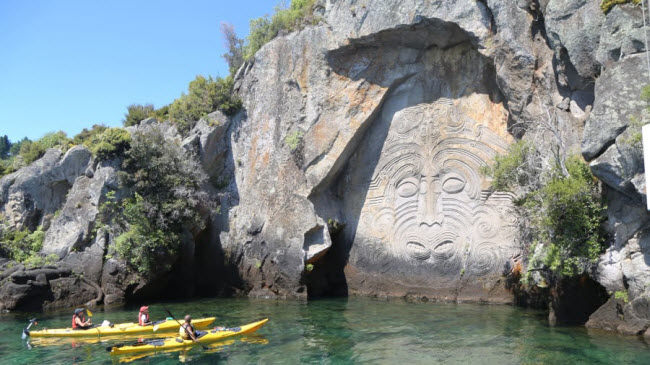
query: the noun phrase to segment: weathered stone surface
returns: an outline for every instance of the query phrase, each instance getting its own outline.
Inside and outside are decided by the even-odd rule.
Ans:
[[[626,58],[606,69],[596,82],[595,91],[595,104],[585,126],[582,145],[583,156],[589,161],[594,159],[605,151],[625,129],[629,125],[631,117],[640,117],[642,109],[647,105],[640,98],[643,83],[631,81],[642,77],[647,72],[645,54],[638,54]]]
[[[39,225],[43,223],[43,217],[48,214],[52,214],[62,206],[65,201],[67,193],[77,177],[84,174],[91,159],[91,153],[84,147],[78,146],[70,149],[61,158],[61,151],[57,149],[48,149],[43,157],[32,164],[0,179],[0,208],[11,225],[19,229],[25,226],[35,229]]]
[[[599,45],[601,25],[604,19],[604,15],[597,1],[585,0],[568,1],[564,0],[549,0],[545,9],[544,16],[546,32],[551,48],[556,52],[556,58],[560,59],[566,57],[562,62],[566,62],[571,67],[566,71],[571,89],[582,89],[589,88],[593,81],[600,74],[600,66],[596,60],[595,55]]]
[[[625,304],[622,300],[617,300],[611,297],[607,302],[592,314],[585,325],[587,328],[602,329],[611,331],[615,331],[620,326],[624,324],[624,319],[623,308]]]
[[[499,102],[499,95],[490,95],[490,81],[481,82],[488,66],[471,57],[471,50],[460,47],[442,52],[436,51],[422,57],[439,66],[434,71],[418,73],[393,90],[386,98],[371,128],[349,162],[349,169],[341,178],[345,183],[341,186],[346,238],[351,241],[347,272],[348,286],[351,292],[396,295],[412,292],[448,299],[509,301],[508,297],[490,298],[491,293],[511,267],[519,253],[511,195],[488,192],[489,183],[480,172],[480,168],[490,162],[496,154],[504,152],[508,144],[508,136],[505,130],[507,113]],[[448,74],[464,74],[463,78],[447,79]],[[472,92],[466,92],[470,84]]]
[[[72,251],[77,249],[90,240],[90,235],[95,223],[101,198],[107,192],[107,188],[116,189],[118,184],[116,170],[119,166],[119,160],[99,164],[91,179],[84,175],[77,178],[68,194],[67,199],[59,215],[53,219],[51,228],[46,232],[42,252],[46,254],[55,254],[62,258]]]
[[[600,40],[596,58],[604,67],[608,68],[618,61],[636,53],[645,52],[645,39],[643,33],[643,21],[641,8],[632,4],[615,5],[606,16],[600,31]],[[576,32],[581,32],[577,28]]]

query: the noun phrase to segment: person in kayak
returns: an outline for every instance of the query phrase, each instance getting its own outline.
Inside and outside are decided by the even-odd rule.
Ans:
[[[182,339],[186,340],[190,340],[197,341],[197,339],[200,334],[196,331],[194,327],[191,323],[191,317],[189,314],[185,316],[185,321],[181,326],[179,329],[179,335]]]
[[[72,319],[72,329],[74,330],[83,329],[87,329],[91,327],[92,327],[92,323],[90,318],[89,317],[86,321],[85,315],[86,311],[84,308],[77,308],[74,312]]]
[[[138,321],[140,326],[144,326],[151,325],[153,321],[150,321],[148,310],[149,306],[142,306],[140,309],[138,317]]]

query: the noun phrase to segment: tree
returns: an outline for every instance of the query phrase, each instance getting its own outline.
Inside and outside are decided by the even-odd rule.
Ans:
[[[0,159],[4,159],[8,157],[12,145],[7,135],[5,135],[0,137]]]
[[[230,75],[234,76],[237,71],[244,62],[243,53],[244,40],[237,37],[233,24],[227,23],[221,23],[221,31],[224,37],[226,46],[228,51],[221,56],[226,60],[229,67]]]
[[[220,78],[214,79],[211,77],[206,78],[200,75],[190,82],[187,94],[183,94],[170,105],[169,110],[169,118],[175,123],[182,134],[185,134],[191,130],[197,121],[206,115],[218,109],[223,111],[227,115],[234,115],[242,106],[241,100],[237,97],[232,95],[232,91],[234,82],[232,77]]]
[[[32,142],[26,137],[23,138],[23,139],[17,142],[12,143],[11,147],[10,148],[10,152],[11,156],[15,156],[19,155],[21,148],[22,144],[26,142]]]
[[[127,112],[123,121],[123,125],[126,127],[138,125],[141,121],[151,116],[154,112],[154,106],[151,104],[147,104],[143,105],[139,104],[132,104],[127,107]]]

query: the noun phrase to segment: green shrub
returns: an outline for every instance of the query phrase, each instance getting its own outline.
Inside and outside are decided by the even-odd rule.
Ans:
[[[51,132],[46,134],[38,140],[34,141],[26,140],[22,141],[19,154],[22,158],[25,165],[28,165],[35,161],[43,156],[48,148],[57,148],[65,152],[69,147],[71,142],[63,130],[58,132]]]
[[[10,148],[10,154],[11,156],[15,156],[19,155],[22,144],[27,141],[31,141],[26,137],[23,138],[23,139],[17,142],[13,142]]]
[[[289,147],[292,152],[296,150],[301,144],[302,142],[303,132],[299,130],[297,130],[292,133],[288,134],[285,139],[285,144]]]
[[[493,165],[483,167],[483,173],[492,177],[492,186],[495,190],[504,191],[511,190],[515,187],[520,186],[526,186],[530,184],[532,179],[537,178],[535,169],[530,167],[533,163],[536,152],[533,146],[528,142],[520,140],[510,146],[507,154],[496,156]]]
[[[247,38],[247,43],[244,47],[244,59],[249,60],[264,45],[276,37],[281,30],[291,31],[299,29],[307,23],[313,23],[317,20],[312,15],[315,0],[291,0],[290,4],[288,8],[284,8],[280,6],[276,7],[275,12],[272,16],[267,15],[263,17],[251,20],[249,34]]]
[[[203,228],[205,223],[201,212],[210,211],[213,207],[212,201],[200,188],[208,180],[196,158],[182,147],[179,142],[166,137],[160,128],[153,128],[138,132],[132,136],[130,149],[126,150],[122,170],[119,174],[120,184],[133,194],[118,201],[114,192],[107,193],[105,201],[100,206],[100,220],[102,228],[107,227],[111,233],[117,235],[115,248],[118,256],[127,261],[130,266],[142,274],[150,274],[154,268],[168,264],[168,258],[174,257],[180,244],[180,235],[186,231],[197,231]]]
[[[600,6],[601,9],[606,15],[615,5],[620,4],[631,3],[635,4],[639,4],[641,0],[602,0]]]
[[[128,229],[115,238],[115,249],[117,254],[124,259],[135,269],[142,274],[150,273],[156,267],[164,267],[168,260],[165,258],[175,255],[180,245],[179,237],[173,232],[168,232],[156,227],[153,223],[147,216],[148,209],[142,197],[137,193],[134,198],[123,201],[120,207],[123,218],[128,224]]]
[[[511,147],[507,155],[497,157],[493,167],[484,171],[494,177],[493,189],[511,190],[516,187],[525,188],[523,196],[515,202],[519,205],[522,215],[528,220],[526,236],[530,246],[542,244],[544,254],[542,260],[535,260],[531,257],[530,263],[533,267],[541,262],[553,273],[559,276],[575,276],[587,271],[604,251],[606,234],[603,228],[605,208],[601,200],[599,185],[588,166],[579,156],[570,156],[564,162],[564,169],[558,161],[550,169],[544,170],[537,161],[539,153],[533,145],[520,142]],[[535,252],[528,247],[528,252]]]
[[[97,143],[98,137],[102,133],[108,128],[107,126],[98,124],[94,124],[91,129],[84,128],[81,132],[73,137],[72,142],[73,145],[82,145],[90,149],[94,143]]]
[[[143,105],[139,104],[132,104],[127,107],[127,112],[123,120],[123,124],[125,127],[138,125],[141,121],[152,116],[154,112],[154,106],[151,104],[147,104]]]
[[[26,229],[18,231],[19,230],[6,230],[0,235],[1,248],[6,257],[19,262],[24,262],[31,257],[38,255],[42,247],[43,242],[45,235],[45,233],[40,226],[38,229],[32,232]]]
[[[616,291],[614,294],[615,299],[620,300],[621,300],[626,303],[629,301],[628,294],[628,292],[626,291]]]
[[[232,93],[234,82],[231,77],[212,79],[212,77],[205,78],[199,74],[189,85],[188,93],[182,95],[169,106],[169,119],[178,126],[177,127],[182,134],[187,134],[199,119],[216,110],[221,110],[227,115],[233,115],[242,108],[241,100]]]
[[[131,139],[129,132],[121,128],[108,128],[97,136],[95,143],[91,146],[91,150],[95,156],[96,155],[99,160],[106,160],[123,155],[124,153],[129,147]]]

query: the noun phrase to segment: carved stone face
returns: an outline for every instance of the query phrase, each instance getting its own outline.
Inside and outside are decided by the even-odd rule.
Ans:
[[[444,99],[431,104],[420,104],[400,111],[395,114],[369,187],[361,215],[362,233],[382,239],[392,254],[414,262],[429,262],[444,273],[456,274],[463,269],[474,275],[484,275],[502,270],[505,263],[512,254],[514,244],[515,222],[511,219],[512,197],[508,194],[487,192],[488,183],[480,170],[499,153],[505,151],[507,143],[488,129],[460,113],[450,100]]]

